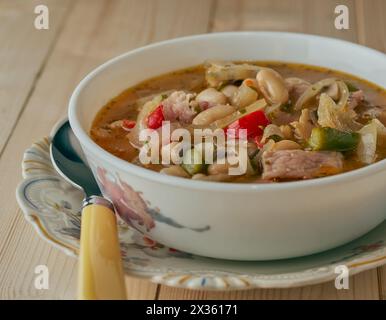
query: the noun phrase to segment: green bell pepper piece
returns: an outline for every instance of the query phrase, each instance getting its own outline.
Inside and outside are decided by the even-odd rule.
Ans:
[[[360,135],[357,133],[353,133],[340,131],[329,127],[317,127],[312,130],[311,136],[309,140],[309,144],[312,149],[317,151],[318,150],[348,151],[354,150],[357,146],[359,142]]]
[[[181,165],[184,170],[191,175],[204,172],[205,170],[205,165],[203,162],[202,155],[199,151],[194,148],[193,148],[186,151],[182,161],[182,165]]]

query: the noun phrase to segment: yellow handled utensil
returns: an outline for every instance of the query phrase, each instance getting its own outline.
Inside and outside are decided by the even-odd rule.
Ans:
[[[78,298],[90,300],[99,299],[126,299],[126,294],[122,264],[114,208],[110,201],[100,196],[101,192],[86,162],[85,158],[77,140],[67,120],[58,125],[53,131],[50,149],[51,159],[55,168],[60,175],[74,186],[84,191],[86,198],[83,203],[81,222],[81,233],[79,257],[78,292]]]
[[[79,263],[78,290],[78,298],[87,300],[102,299],[125,299],[126,295],[119,243],[117,235],[117,227],[115,214],[110,202],[100,197],[91,197],[86,200],[82,212]]]

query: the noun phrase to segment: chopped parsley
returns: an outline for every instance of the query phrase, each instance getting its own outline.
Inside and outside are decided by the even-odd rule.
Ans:
[[[272,135],[268,138],[271,139],[275,142],[279,142],[279,141],[283,140],[281,136],[277,135],[273,134],[275,135]]]
[[[287,103],[280,106],[280,110],[287,113],[291,113],[293,110],[293,106],[290,100],[288,103],[287,101]]]

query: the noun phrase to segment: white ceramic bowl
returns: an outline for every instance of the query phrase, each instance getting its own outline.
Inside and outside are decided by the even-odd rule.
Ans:
[[[128,163],[106,152],[91,140],[88,134],[93,118],[102,106],[125,89],[145,79],[174,70],[199,64],[208,59],[239,60],[276,60],[317,65],[345,71],[386,87],[386,55],[355,44],[328,38],[299,34],[268,32],[239,32],[202,35],[170,40],[134,50],[111,60],[91,72],[77,87],[70,100],[69,117],[71,125],[103,190],[105,196],[112,199],[121,216],[135,227],[161,243],[189,253],[218,258],[246,260],[280,259],[316,253],[345,243],[366,233],[386,218],[386,160],[348,173],[313,180],[273,184],[230,184],[195,181],[162,175]]]

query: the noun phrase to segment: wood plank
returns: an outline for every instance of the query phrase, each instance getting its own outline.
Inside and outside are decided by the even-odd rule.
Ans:
[[[337,5],[336,0],[293,0],[289,1],[271,0],[261,0],[257,1],[249,0],[236,1],[230,0],[218,0],[216,4],[212,31],[249,30],[263,30],[276,31],[299,32],[330,36],[356,42],[356,24],[355,5],[354,0],[345,0],[339,1],[339,4],[348,5],[350,12],[350,30],[336,30],[334,25],[335,17],[334,9]]]
[[[381,51],[386,52],[386,2],[383,0],[357,0],[356,6],[357,10],[358,28],[359,39],[359,43],[363,44]]]
[[[0,204],[1,209],[0,222],[0,298],[59,298],[75,298],[75,261],[39,239],[32,227],[25,221],[14,199],[14,190],[20,178],[20,159],[23,152],[32,142],[48,134],[53,124],[66,114],[68,98],[75,86],[84,75],[97,65],[109,58],[149,42],[178,36],[206,31],[209,19],[211,1],[202,0],[196,1],[176,0],[156,1],[148,0],[139,2],[132,0],[89,0],[79,1],[71,0],[74,6],[41,75],[36,83],[35,88],[0,159],[0,171],[2,175],[0,182]],[[127,282],[130,298],[154,299],[157,286],[146,281],[127,278]],[[35,264],[46,264],[52,272],[52,288],[46,292],[37,291],[33,285],[33,272]]]
[[[11,248],[0,255],[0,264],[1,268],[0,277],[0,299],[74,299],[76,290],[77,260],[64,254],[58,250],[54,249],[37,237],[35,231],[31,225],[26,223],[23,216],[18,211],[9,241]],[[128,277],[126,277],[127,295],[128,299],[152,299],[155,297],[156,285],[151,284],[147,281]],[[41,264],[46,265],[49,271],[49,290],[38,290],[34,288],[33,283],[36,276],[34,272],[36,266]]]
[[[57,35],[70,7],[70,2],[50,0],[41,1],[37,0],[30,1],[16,0],[12,1],[6,0],[1,0],[0,5],[0,93],[0,155],[12,131],[20,113],[21,113],[37,78],[44,65],[45,60],[55,42]],[[49,30],[37,30],[33,27],[35,18],[34,9],[37,4],[43,4],[48,6],[50,11],[50,19]]]
[[[25,222],[14,201],[9,201],[13,196],[13,190],[20,176],[14,174],[19,170],[18,162],[22,152],[33,140],[45,135],[56,120],[65,113],[67,99],[77,81],[90,69],[102,61],[119,53],[148,42],[186,34],[205,32],[208,25],[217,31],[244,29],[260,30],[264,29],[298,31],[306,30],[311,33],[328,34],[354,41],[356,37],[356,30],[342,33],[331,30],[331,24],[327,26],[328,33],[323,32],[324,24],[321,18],[316,21],[314,15],[306,15],[307,10],[313,10],[317,6],[324,12],[321,16],[328,22],[330,9],[325,10],[323,3],[328,1],[320,1],[306,6],[302,1],[292,0],[290,5],[282,1],[282,7],[278,1],[243,1],[243,8],[236,6],[237,1],[228,1],[220,0],[217,5],[216,18],[212,23],[208,23],[211,6],[209,1],[195,1],[193,6],[189,1],[141,1],[141,7],[137,2],[109,1],[79,2],[70,18],[72,25],[68,22],[39,81],[8,145],[0,159],[0,173],[2,171],[0,203],[1,210],[0,221],[0,298],[73,298],[75,281],[75,261],[49,246],[38,238],[30,225]],[[331,283],[323,285],[287,290],[260,290],[226,293],[191,291],[161,287],[159,298],[171,299],[182,298],[232,298],[239,299],[290,298],[310,299],[323,298],[351,298],[377,299],[376,274],[372,271],[352,277],[353,286],[350,290],[336,292]],[[36,291],[33,287],[33,269],[36,264],[46,264],[52,272],[51,277],[51,289],[47,292]],[[141,280],[127,279],[131,298],[154,298],[156,287]],[[377,279],[383,284],[383,298],[386,291],[386,270],[383,268]],[[376,48],[385,38],[383,33],[380,41],[371,37],[369,42]],[[375,29],[367,29],[366,38]],[[275,9],[270,16],[265,13],[272,11],[270,5]],[[265,7],[261,13],[259,5]],[[239,15],[244,18],[233,18]],[[188,17],[184,12],[191,13]],[[0,16],[5,11],[0,10]],[[374,16],[368,15],[368,20]],[[278,14],[275,10],[282,10]],[[226,23],[233,23],[231,27]]]
[[[356,3],[358,25],[359,43],[368,46],[386,53],[386,2],[382,0],[357,0]],[[379,296],[381,300],[386,300],[386,266],[378,268],[378,274]]]
[[[24,218],[20,213],[14,212],[15,218],[12,230],[9,235],[9,244],[0,256],[0,264],[1,268],[0,277],[1,284],[0,299],[66,299],[71,298],[69,295],[69,288],[75,288],[75,277],[73,276],[76,260],[68,257],[57,250],[54,250],[39,238],[33,235],[34,231],[31,225],[25,223]],[[37,290],[34,286],[35,273],[34,273],[36,265],[47,265],[49,273],[49,290]]]
[[[248,0],[235,1],[231,0],[218,0],[216,3],[214,16],[213,27],[212,31],[216,31],[221,32],[225,31],[246,30],[283,30],[295,32],[300,32],[303,28],[303,23],[298,14],[302,11],[302,0],[282,1],[260,0],[258,1]]]
[[[378,277],[379,295],[379,299],[382,300],[386,300],[386,266],[385,266],[378,268],[377,273],[378,271]]]
[[[335,17],[334,10],[337,2],[333,0],[293,0],[289,1],[273,0],[261,0],[257,1],[251,0],[238,1],[226,0],[218,0],[215,7],[214,19],[212,23],[213,31],[246,30],[266,30],[300,32],[329,36],[356,42],[358,41],[358,35],[356,5],[355,0],[342,0],[337,3],[349,6],[350,16],[350,30],[336,30],[334,24]],[[190,291],[162,286],[159,295],[159,299],[285,299],[379,299],[377,270],[371,270],[350,278],[351,286],[349,290],[336,290],[333,283],[329,283],[292,289],[260,290],[225,292]],[[372,13],[367,13],[367,17],[373,17]],[[378,2],[377,6],[378,10],[382,9]],[[366,26],[370,25],[365,21]],[[382,277],[385,282],[386,277]]]
[[[309,1],[302,1],[304,2],[302,14],[304,23],[304,32],[309,33],[342,39],[347,41],[356,42],[358,41],[357,23],[356,9],[354,0],[343,0],[339,1],[333,0],[326,0],[322,1],[314,0]],[[337,5],[346,5],[349,9],[349,20],[350,24],[348,30],[339,30],[335,28],[335,21],[336,15],[334,11]]]

